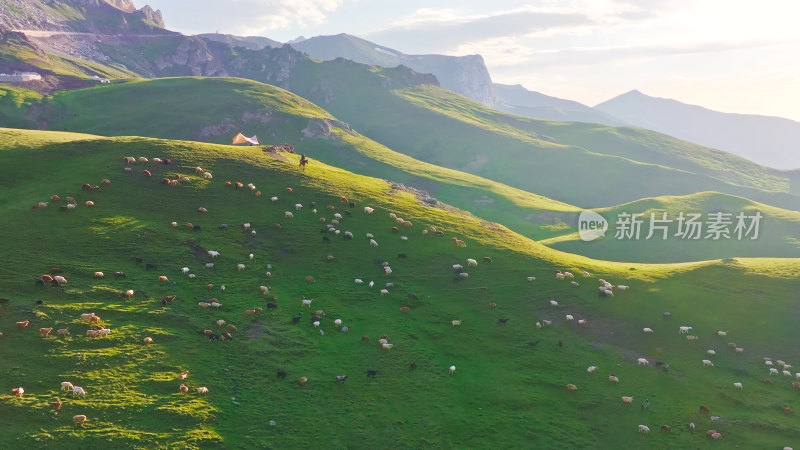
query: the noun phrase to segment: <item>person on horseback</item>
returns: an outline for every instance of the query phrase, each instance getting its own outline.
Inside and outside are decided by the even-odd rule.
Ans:
[[[303,171],[305,170],[305,166],[307,165],[309,161],[306,157],[305,154],[301,154],[301,157],[299,162],[299,166]]]

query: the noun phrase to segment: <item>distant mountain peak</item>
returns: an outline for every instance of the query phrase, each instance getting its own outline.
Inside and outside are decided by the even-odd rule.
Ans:
[[[291,44],[293,44],[302,42],[308,39],[301,35],[296,38],[291,40],[286,43]]]

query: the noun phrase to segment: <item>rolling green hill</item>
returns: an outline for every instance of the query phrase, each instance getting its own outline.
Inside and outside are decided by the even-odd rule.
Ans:
[[[31,113],[36,113],[35,120],[51,129],[78,131],[104,135],[141,135],[174,139],[201,140],[225,143],[236,133],[256,134],[266,143],[288,142],[317,160],[348,168],[356,172],[389,180],[422,190],[442,201],[471,212],[484,219],[499,222],[528,237],[548,242],[557,248],[598,258],[626,261],[663,262],[687,261],[738,256],[798,256],[795,240],[798,224],[796,214],[772,208],[764,224],[765,231],[758,241],[726,241],[675,245],[671,240],[663,250],[648,244],[624,242],[584,243],[564,235],[575,232],[579,208],[530,193],[464,172],[433,165],[397,152],[360,134],[321,108],[282,89],[244,79],[210,78],[173,78],[153,80],[134,80],[113,85],[58,93],[41,101],[39,96],[24,90],[7,90],[7,95],[0,100],[0,114],[32,122]],[[553,186],[572,187],[558,172],[546,174]],[[393,79],[401,78],[402,71],[377,69]],[[507,127],[497,132],[513,134],[523,140],[522,131]],[[711,212],[713,201],[694,206],[703,212]],[[634,204],[632,212],[648,212],[651,206]],[[135,107],[119,108],[133,98],[137,99]],[[552,165],[559,164],[557,153],[549,156]],[[602,184],[607,175],[598,173],[596,183]],[[562,148],[554,151],[579,151],[574,148]],[[672,171],[688,177],[688,171]],[[515,166],[510,166],[506,171],[521,170]],[[678,211],[666,205],[672,214]]]
[[[769,386],[762,355],[795,363],[799,360],[796,296],[800,259],[746,259],[665,265],[611,263],[550,250],[504,228],[452,210],[425,206],[414,193],[393,189],[388,183],[317,163],[299,173],[296,155],[263,153],[261,149],[132,137],[108,138],[62,133],[0,129],[0,165],[16,168],[0,177],[0,232],[5,242],[0,248],[0,347],[4,356],[0,385],[26,388],[24,397],[2,396],[0,445],[4,447],[153,447],[306,448],[311,445],[342,447],[619,448],[625,447],[692,448],[707,446],[706,429],[720,430],[724,447],[777,448],[800,441],[796,416],[782,413],[783,406],[796,407],[798,396],[788,377],[777,376]],[[107,338],[88,338],[80,313],[94,312],[111,331]],[[61,212],[62,200],[36,212],[30,206],[55,194],[75,197],[77,208]],[[57,266],[69,282],[63,287],[38,286],[35,279]],[[598,298],[596,286],[598,277],[631,287],[610,298]],[[338,211],[344,215],[337,226],[354,234],[353,240],[318,232]],[[209,341],[201,330],[220,333],[219,318],[237,327],[230,341]],[[59,391],[59,383],[68,380],[88,391],[84,399]],[[466,279],[455,276],[450,265],[477,258]],[[39,337],[38,327],[70,328],[68,337]],[[263,195],[224,186],[226,180],[252,182]],[[413,222],[402,241],[389,212]],[[554,269],[573,271],[579,286],[552,277]],[[188,369],[189,394],[178,393],[177,373]],[[172,188],[159,181],[180,174],[192,181]],[[123,156],[148,157],[125,174]],[[98,183],[106,177],[112,182],[96,191],[81,191],[82,183]],[[311,310],[324,309],[319,330],[310,324]],[[694,342],[676,332],[679,325],[693,326]],[[383,351],[376,342],[383,332],[395,347]],[[73,414],[87,414],[88,422],[80,428],[71,423]],[[219,309],[197,306],[212,296],[222,304]],[[354,284],[355,277],[378,282],[375,288]],[[214,173],[211,180],[195,174],[195,165]],[[64,404],[55,414],[48,403],[59,397]],[[566,313],[588,321],[583,325],[564,320]],[[174,159],[173,165],[153,164],[153,157]],[[384,297],[376,290],[387,282],[395,283]],[[696,411],[706,405],[720,422]],[[332,323],[337,317],[350,329],[343,333]],[[640,423],[652,428],[646,437],[636,431]],[[550,319],[553,324],[537,330],[535,321]],[[736,354],[726,344],[733,341],[745,351]],[[634,405],[622,404],[622,395],[635,396]],[[379,247],[370,246],[365,233],[373,233]],[[269,297],[260,295],[258,285],[270,286]],[[313,308],[301,306],[301,298],[313,298]],[[450,237],[463,239],[467,248],[456,247]],[[209,388],[207,397],[193,391],[201,385]],[[432,225],[444,234],[421,234]],[[251,317],[244,312],[257,306],[265,308]],[[387,261],[393,272],[386,276],[380,262]],[[120,295],[129,288],[136,292],[128,301]],[[649,366],[636,366],[638,357],[649,358]],[[31,321],[28,328],[16,328],[15,321]],[[340,202],[340,195],[357,204],[353,208]],[[160,304],[165,295],[176,295],[174,302]],[[703,368],[705,357],[714,360],[715,367]],[[222,254],[213,260],[205,251],[213,249]],[[672,433],[658,432],[659,425],[670,425]],[[638,405],[646,398],[651,406],[643,412]],[[643,336],[642,327],[653,327],[655,333]],[[246,221],[257,234],[241,231]],[[337,384],[335,375],[348,375],[347,381]],[[196,279],[181,274],[187,266]],[[612,372],[621,382],[608,383]]]
[[[560,250],[606,260],[652,262],[678,262],[702,259],[703,255],[714,255],[721,258],[732,258],[744,255],[759,256],[800,257],[800,242],[797,237],[800,232],[800,213],[777,208],[738,197],[712,192],[703,192],[687,196],[647,198],[626,204],[594,210],[607,219],[610,227],[605,238],[590,242],[582,242],[577,232],[577,214],[566,215],[565,221],[573,226],[562,235],[538,242]],[[639,240],[617,234],[617,221],[622,213],[644,213]],[[730,214],[727,237],[721,235],[715,241],[713,235],[709,236],[708,221],[713,219],[708,214],[718,212]],[[687,220],[690,214],[700,214],[701,229],[696,240],[691,232],[685,237],[679,234],[678,218],[682,212]],[[738,213],[750,217],[759,212],[763,217],[759,221],[757,239],[751,239],[755,234],[755,229],[748,234],[747,229],[743,229],[740,236],[736,231]],[[667,239],[657,227],[649,239],[651,212],[657,220],[662,220],[665,212],[669,221]],[[752,219],[745,219],[745,225],[749,228]]]
[[[35,108],[38,120],[50,129],[77,131],[110,136],[133,135],[228,143],[236,133],[257,134],[264,143],[292,143],[313,159],[348,167],[357,172],[390,180],[424,190],[432,196],[455,206],[472,211],[481,217],[502,223],[536,239],[555,236],[560,230],[553,227],[553,214],[579,210],[575,207],[469,174],[435,166],[396,152],[353,131],[317,106],[282,89],[248,80],[224,78],[177,78],[153,80],[140,80],[89,89],[59,92]],[[35,101],[29,100],[19,106],[27,90],[9,90],[5,103],[0,98],[0,106],[8,104],[9,115],[25,116]],[[132,97],[137,99],[135,108],[120,108],[120,104],[127,104]]]

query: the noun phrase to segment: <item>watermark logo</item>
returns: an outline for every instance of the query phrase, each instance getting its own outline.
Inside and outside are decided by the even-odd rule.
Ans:
[[[605,236],[605,233],[608,229],[608,223],[604,217],[594,211],[588,210],[583,210],[580,214],[578,220],[578,232],[581,239],[587,242],[592,241]]]

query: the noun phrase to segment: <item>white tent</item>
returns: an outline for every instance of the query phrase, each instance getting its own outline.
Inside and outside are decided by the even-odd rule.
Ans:
[[[242,133],[238,133],[233,139],[233,144],[239,144],[248,143],[252,145],[260,145],[260,144],[256,135],[249,137],[244,136]]]

